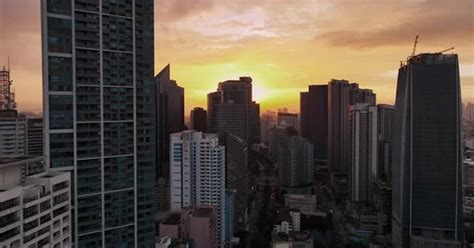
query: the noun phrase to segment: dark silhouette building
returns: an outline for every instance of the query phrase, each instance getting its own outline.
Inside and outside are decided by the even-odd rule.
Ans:
[[[157,152],[158,165],[157,170],[157,177],[169,177],[169,152],[170,134],[185,130],[184,115],[184,88],[178,86],[175,80],[171,80],[170,73],[170,66],[169,64],[159,72],[155,77],[156,85],[156,96],[157,112],[156,116]]]
[[[323,166],[327,166],[328,152],[328,85],[310,85],[308,91],[300,93],[300,123],[301,135],[309,140],[314,146],[314,157],[316,168]]]
[[[401,248],[424,247],[462,247],[464,236],[463,229],[462,172],[461,99],[458,55],[452,54],[432,53],[413,56],[399,69],[396,98],[393,141],[392,183],[393,195],[393,218],[392,222],[393,236],[393,247]]]
[[[270,151],[272,159],[278,171],[278,182],[281,189],[291,194],[311,194],[314,182],[313,173],[313,145],[305,138],[300,136],[297,130],[291,127],[281,126],[276,126],[271,129],[271,138]]]
[[[207,111],[202,108],[198,107],[197,107],[192,110],[191,111],[191,116],[190,114],[191,120],[191,129],[194,130],[202,132],[207,132]]]
[[[247,143],[242,139],[232,134],[228,134],[226,148],[226,188],[235,190],[235,214],[237,221],[236,225],[240,229],[245,228],[245,223],[246,212],[250,190],[249,159],[249,152]]]
[[[260,138],[260,106],[252,100],[252,79],[249,77],[240,77],[240,80],[231,80],[220,82],[217,91],[208,94],[208,126],[207,131],[211,133],[218,133],[220,142],[225,144],[226,134],[234,134],[248,143],[258,143]]]
[[[392,134],[393,126],[394,110],[394,106],[384,104],[380,104],[376,106],[378,115],[377,119],[378,123],[377,125],[378,139],[378,160],[377,167],[378,178],[386,182],[391,182],[391,172],[392,168],[391,164],[392,160]]]
[[[342,196],[346,196],[349,192],[348,183],[349,174],[351,166],[351,144],[350,139],[351,135],[351,131],[349,123],[349,106],[359,103],[368,103],[375,106],[376,97],[372,90],[364,89],[360,89],[358,84],[349,82],[345,80],[333,80],[328,83],[328,157],[329,169],[331,174],[332,182],[336,189],[336,192]]]

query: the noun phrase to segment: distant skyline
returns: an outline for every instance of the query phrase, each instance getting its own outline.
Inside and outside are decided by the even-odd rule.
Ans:
[[[459,53],[463,102],[474,102],[474,20],[473,14],[474,2],[470,0],[458,0],[454,2],[442,0],[411,0],[389,1],[365,0],[300,0],[296,1],[278,0],[155,0],[155,73],[159,72],[166,64],[171,63],[171,76],[181,86],[185,88],[186,116],[195,105],[206,108],[206,94],[216,90],[218,82],[243,76],[253,77],[254,97],[261,104],[262,112],[288,106],[290,112],[299,111],[299,92],[306,91],[309,84],[325,84],[333,78],[344,79],[359,83],[361,87],[373,89],[379,103],[394,103],[397,72],[400,61],[405,59],[412,52],[415,35],[420,35],[417,52],[437,52],[454,45],[454,53]],[[42,108],[41,42],[40,23],[40,0],[0,0],[0,66],[6,65],[9,55],[19,110],[39,112]]]

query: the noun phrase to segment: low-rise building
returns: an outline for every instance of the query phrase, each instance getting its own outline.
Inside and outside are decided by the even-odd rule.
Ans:
[[[215,207],[209,206],[203,206],[201,207],[191,207],[181,210],[181,212],[171,212],[159,225],[159,235],[160,241],[158,242],[161,246],[158,247],[187,247],[185,246],[171,246],[173,240],[174,241],[189,241],[191,247],[196,248],[218,248],[217,210]],[[183,242],[178,242],[177,244],[182,245]]]
[[[317,212],[317,195],[302,195],[292,194],[288,194],[284,196],[285,203],[285,207],[291,208],[293,209],[297,209],[303,214],[307,215],[311,215]]]
[[[313,238],[310,232],[306,231],[299,232],[293,231],[291,231],[287,233],[283,232],[273,232],[272,235],[272,243],[271,247],[276,248],[291,248],[295,247],[302,248],[313,248]]]

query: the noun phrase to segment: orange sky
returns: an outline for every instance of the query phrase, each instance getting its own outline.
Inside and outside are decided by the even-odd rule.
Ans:
[[[359,83],[363,87],[373,89],[377,94],[378,102],[393,103],[399,61],[407,57],[411,52],[415,35],[420,34],[418,52],[436,52],[452,46],[456,47],[455,52],[460,55],[463,100],[474,102],[474,0],[399,0],[395,1],[365,0],[155,0],[155,71],[159,72],[166,64],[171,63],[172,77],[185,88],[187,113],[194,106],[205,106],[207,93],[216,89],[218,81],[250,75],[254,80],[254,95],[261,104],[263,111],[287,106],[291,111],[299,111],[299,92],[306,89],[309,84],[328,82],[331,78],[345,79]],[[42,110],[40,31],[40,21],[39,0],[0,0],[0,65],[6,64],[6,57],[10,56],[13,78],[20,110],[38,112]]]

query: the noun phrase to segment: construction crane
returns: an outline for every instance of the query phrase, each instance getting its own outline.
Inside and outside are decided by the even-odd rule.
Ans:
[[[413,49],[411,56],[411,57],[415,56],[417,46],[418,42],[419,35],[416,35],[416,36]]]
[[[442,54],[443,53],[454,49],[454,47],[450,47],[450,48],[437,52],[437,54]]]

